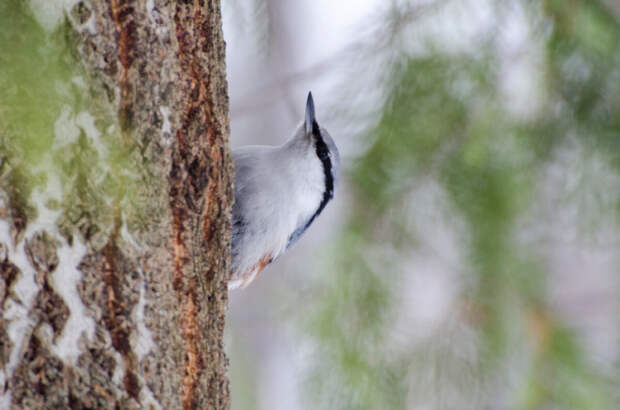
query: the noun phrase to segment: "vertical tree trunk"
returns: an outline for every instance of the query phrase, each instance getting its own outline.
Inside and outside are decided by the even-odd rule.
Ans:
[[[1,8],[0,44],[0,303],[0,408],[229,408],[229,393],[222,339],[227,301],[226,275],[229,269],[230,211],[232,200],[232,169],[228,138],[228,99],[219,1],[103,0],[82,1],[65,10],[69,23],[61,25],[18,1],[10,0]],[[65,68],[57,72],[45,65],[50,58]],[[65,45],[56,57],[51,43]],[[17,68],[2,67],[8,61]]]

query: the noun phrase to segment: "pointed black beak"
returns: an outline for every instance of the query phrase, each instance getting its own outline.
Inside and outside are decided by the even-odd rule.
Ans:
[[[314,102],[311,91],[309,93],[307,99],[305,114],[305,125],[306,133],[310,134],[312,131],[316,122]]]

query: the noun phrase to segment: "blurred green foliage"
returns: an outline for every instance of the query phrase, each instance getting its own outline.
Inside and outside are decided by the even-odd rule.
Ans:
[[[0,187],[11,196],[10,201],[29,204],[27,218],[32,221],[45,209],[62,212],[56,221],[67,238],[71,238],[73,230],[77,227],[86,239],[112,228],[116,210],[123,208],[131,213],[133,220],[141,214],[135,210],[140,206],[135,194],[144,182],[130,140],[122,137],[116,122],[116,114],[107,103],[106,99],[83,70],[76,52],[75,32],[64,19],[49,32],[36,20],[28,3],[16,0],[0,1]],[[35,190],[46,203],[33,203],[31,196]]]
[[[440,46],[427,47],[430,51],[413,55],[403,49],[396,63],[385,62],[385,99],[377,125],[367,134],[373,145],[353,166],[349,175],[355,191],[350,220],[336,247],[325,259],[331,260],[320,278],[321,298],[310,308],[307,323],[319,349],[308,388],[308,408],[343,409],[462,408],[567,409],[618,409],[620,373],[610,374],[591,363],[578,338],[554,312],[547,299],[548,269],[538,253],[520,239],[520,224],[536,202],[540,180],[559,150],[577,144],[598,160],[602,157],[614,173],[620,173],[620,20],[595,0],[494,2],[494,13],[509,15],[516,2],[524,8],[533,33],[531,49],[540,50],[544,57],[537,68],[542,79],[534,114],[522,116],[509,112],[501,88],[503,51],[493,29],[476,53],[448,51]],[[459,268],[467,278],[460,296],[465,302],[453,305],[459,323],[476,334],[475,353],[459,354],[463,340],[456,338],[443,346],[444,332],[403,352],[391,352],[391,334],[400,287],[397,259],[409,253],[421,234],[405,228],[417,185],[426,178],[437,182],[449,200],[449,207],[466,225],[462,243],[468,264]],[[596,215],[608,225],[616,222],[620,199],[616,186],[611,212]],[[417,379],[426,380],[430,373],[434,379],[418,397],[411,397]],[[397,3],[389,15],[404,15],[409,8]],[[511,371],[515,361],[528,371]],[[587,188],[570,199],[589,194]],[[585,185],[596,186],[599,181],[587,180]],[[394,253],[380,251],[385,248],[394,249]]]

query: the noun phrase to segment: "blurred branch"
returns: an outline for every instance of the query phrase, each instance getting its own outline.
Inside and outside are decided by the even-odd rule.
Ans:
[[[308,79],[320,77],[333,70],[335,66],[359,57],[363,53],[370,55],[383,51],[390,50],[401,32],[416,20],[440,8],[451,0],[437,0],[429,3],[410,5],[404,9],[398,9],[394,6],[389,9],[385,18],[377,18],[376,21],[383,21],[387,18],[391,22],[387,24],[375,25],[369,32],[361,34],[357,40],[349,44],[331,55],[308,67],[298,71],[285,74],[276,79],[249,91],[245,99],[246,103],[232,110],[231,114],[235,116],[242,116],[265,109],[286,97],[285,92],[292,86]],[[253,96],[259,96],[256,100]]]

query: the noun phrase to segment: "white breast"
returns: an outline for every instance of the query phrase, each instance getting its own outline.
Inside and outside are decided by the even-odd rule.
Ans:
[[[233,246],[232,280],[242,280],[241,276],[249,275],[258,262],[268,257],[275,259],[285,251],[290,236],[296,229],[305,224],[318,208],[325,190],[324,173],[320,162],[313,151],[309,149],[297,152],[284,151],[282,147],[245,147],[234,152],[236,175],[235,196],[237,200],[233,213],[243,217],[245,224],[242,235],[238,235]]]

